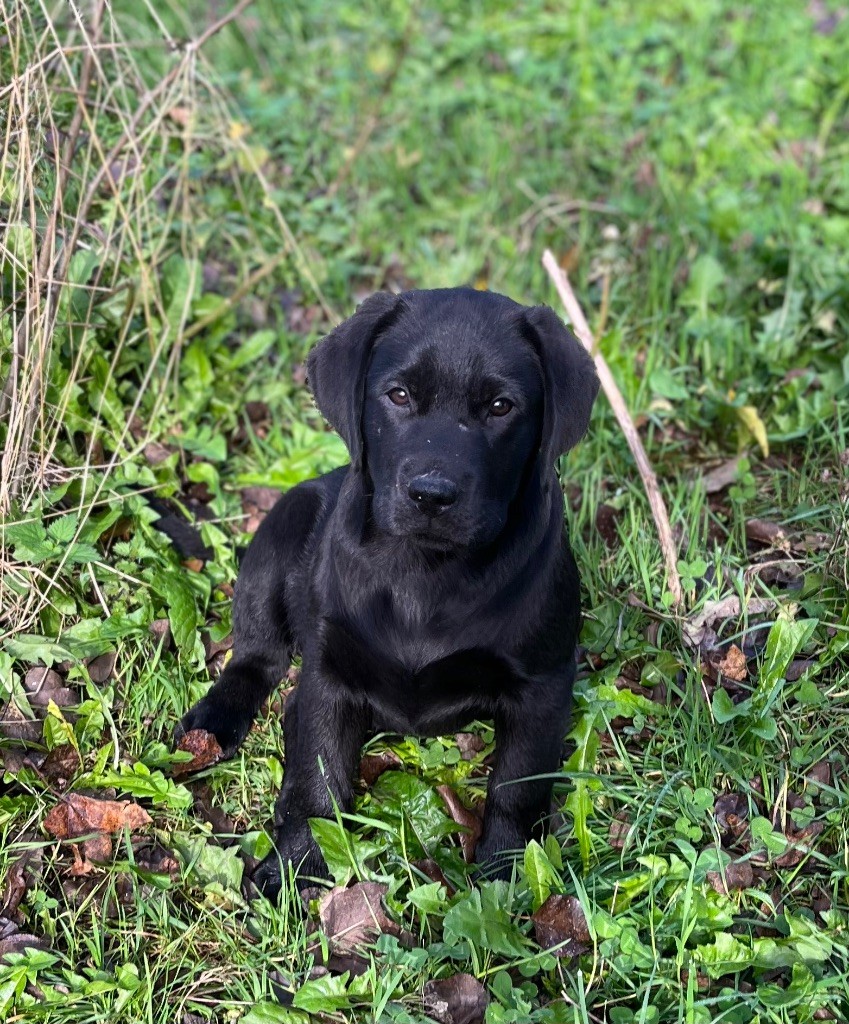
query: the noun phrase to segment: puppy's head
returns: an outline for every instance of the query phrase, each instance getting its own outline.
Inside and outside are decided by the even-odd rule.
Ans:
[[[493,541],[505,527],[510,507],[536,459],[543,460],[546,479],[555,460],[579,440],[586,430],[598,384],[591,358],[549,307],[523,307],[504,296],[465,288],[373,295],[314,349],[308,360],[308,376],[319,409],[347,443],[354,467],[367,473],[373,486],[372,514],[376,527],[385,533],[413,538],[423,546],[441,549],[482,546]]]

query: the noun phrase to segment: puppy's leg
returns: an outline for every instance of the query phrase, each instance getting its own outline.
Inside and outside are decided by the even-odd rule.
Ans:
[[[236,586],[234,602],[234,636],[233,657],[207,695],[189,710],[174,731],[177,739],[192,729],[202,729],[215,735],[226,758],[232,756],[245,738],[252,722],[265,700],[286,674],[289,667],[293,640],[285,597],[288,581],[295,571],[310,533],[314,527],[321,496],[313,483],[294,488],[281,499],[261,525],[244,558]]]
[[[575,668],[571,665],[566,673],[555,680],[529,681],[519,697],[506,700],[495,716],[496,764],[489,781],[482,837],[476,848],[475,859],[481,866],[481,874],[488,878],[510,878],[512,854],[520,853],[531,837],[542,832],[542,819],[549,813],[553,779],[532,777],[555,774],[561,766],[562,746],[568,721]]]
[[[350,810],[352,800],[352,782],[360,751],[368,730],[369,718],[366,709],[337,687],[320,678],[305,674],[286,704],[284,721],[285,743],[285,768],[284,783],[275,808],[275,848],[256,869],[252,880],[268,897],[273,898],[281,888],[281,871],[291,864],[300,879],[326,876],[327,869],[309,826],[309,819],[315,817],[333,818],[336,806],[342,811]]]

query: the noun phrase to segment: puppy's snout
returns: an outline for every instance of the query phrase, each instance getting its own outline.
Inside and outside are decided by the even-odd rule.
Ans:
[[[409,482],[408,489],[408,495],[422,513],[431,516],[436,516],[443,512],[457,500],[458,490],[456,483],[448,478],[438,474],[432,474],[418,476]]]

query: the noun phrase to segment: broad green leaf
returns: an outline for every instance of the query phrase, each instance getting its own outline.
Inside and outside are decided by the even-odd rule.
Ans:
[[[194,592],[182,575],[172,571],[160,574],[154,581],[154,589],[166,600],[168,607],[168,617],[173,637],[181,656],[187,659],[196,660],[197,630],[199,619]]]
[[[450,946],[463,941],[471,942],[481,953],[491,952],[507,956],[523,956],[527,951],[526,939],[508,911],[507,884],[503,882],[481,883],[479,888],[471,891],[448,910],[443,921],[443,940]]]
[[[542,846],[535,840],[531,840],[525,849],[523,865],[526,878],[532,894],[534,911],[538,910],[551,893],[552,889],[559,886],[560,878],[554,866],[548,858]]]
[[[18,634],[3,641],[3,649],[14,658],[32,664],[40,662],[51,668],[55,663],[67,660],[73,660],[74,656],[68,648],[56,642],[49,641],[43,637],[32,634]]]
[[[563,870],[562,850],[556,837],[552,832],[545,836],[544,849],[547,857],[558,873]]]
[[[430,882],[418,886],[410,890],[407,899],[424,914],[444,913],[446,894],[445,886],[437,882]]]
[[[93,562],[100,561],[101,555],[99,551],[91,545],[78,543],[72,546],[66,555],[66,564],[87,564]]]
[[[714,935],[712,943],[697,946],[693,953],[694,961],[701,965],[711,977],[717,978],[725,974],[737,973],[748,968],[756,960],[756,954],[750,945],[728,932],[720,932]]]
[[[735,705],[725,688],[717,687],[714,692],[712,700],[712,709],[714,717],[718,723],[724,724],[734,719],[747,714],[751,705],[751,701],[747,700]]]
[[[310,1018],[307,1013],[283,1006],[278,1003],[264,1002],[253,1006],[245,1016],[239,1018],[239,1024],[308,1024]]]
[[[694,307],[702,317],[707,315],[711,302],[724,283],[726,277],[724,268],[713,256],[705,254],[697,258],[691,266],[688,281],[680,300],[682,305]]]
[[[776,721],[773,716],[769,714],[750,723],[749,728],[751,733],[766,741],[771,741],[775,739],[778,733],[778,729]]]
[[[115,787],[120,793],[148,799],[156,806],[161,806],[175,810],[187,810],[193,803],[192,793],[183,785],[166,776],[159,770],[152,770],[138,760],[131,765],[122,762],[118,771],[111,770],[103,773],[97,777],[88,777],[85,785],[101,787]]]
[[[787,848],[788,842],[785,836],[775,831],[770,820],[761,816],[757,816],[751,820],[750,826],[752,837],[765,847],[770,854],[774,856],[781,855]]]
[[[376,856],[386,848],[386,839],[382,836],[377,841],[360,837],[350,832],[334,819],[312,818],[309,822],[312,833],[321,850],[323,856],[336,884],[344,886],[354,877],[363,877],[366,873],[365,862]]]
[[[193,872],[196,878],[203,884],[218,883],[225,889],[239,893],[244,869],[244,862],[238,857],[239,852],[237,847],[224,848],[212,842],[203,845],[200,855],[193,865]]]
[[[654,393],[671,400],[684,401],[690,397],[691,392],[682,382],[684,378],[675,374],[669,369],[665,367],[658,367],[652,370],[649,381],[651,389]]]
[[[351,973],[347,971],[340,975],[327,975],[306,981],[294,995],[293,1004],[296,1008],[306,1011],[311,1014],[328,1013],[347,1008],[351,1001],[346,988]]]
[[[444,837],[457,832],[460,827],[448,818],[442,801],[431,786],[419,778],[409,773],[400,771],[387,771],[382,774],[372,788],[372,797],[380,806],[382,819],[393,828],[396,843],[412,857],[411,848],[419,846],[424,854],[429,856],[437,842]]]
[[[589,868],[592,854],[592,837],[588,822],[593,812],[593,807],[590,790],[599,784],[584,777],[579,776],[574,779],[574,790],[568,795],[563,809],[572,816],[574,829],[585,871]],[[565,773],[588,773],[593,771],[600,741],[595,726],[599,711],[585,711],[577,717],[575,726],[568,737],[576,742],[575,750],[564,766]],[[590,700],[592,695],[588,694],[586,699]]]
[[[215,432],[206,425],[193,432],[187,432],[174,439],[187,451],[200,457],[213,462],[223,462],[227,456],[226,440],[222,434]]]
[[[277,337],[277,333],[269,328],[255,332],[237,347],[229,361],[229,369],[234,370],[256,362],[262,357],[275,341]]]
[[[70,543],[76,532],[79,520],[77,513],[72,513],[49,521],[47,527],[47,533],[56,542],[65,544]]]
[[[787,618],[779,618],[772,626],[767,640],[759,687],[763,685],[770,686],[783,679],[791,661],[810,639],[818,623],[818,619],[809,619],[791,620]]]
[[[38,564],[54,556],[57,550],[56,544],[48,536],[44,526],[40,521],[33,520],[3,524],[0,528],[0,539],[5,547],[13,547],[15,559],[20,562],[30,562]]]

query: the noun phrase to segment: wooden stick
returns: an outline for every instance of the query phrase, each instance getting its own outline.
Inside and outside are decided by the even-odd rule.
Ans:
[[[659,488],[656,476],[648,458],[637,430],[620,391],[602,354],[595,350],[594,339],[581,307],[564,272],[549,249],[543,252],[542,263],[557,290],[575,334],[593,357],[601,386],[609,401],[635,460],[645,488],[656,526],[666,568],[668,585],[675,607],[680,606],[683,599],[680,578],[677,568],[677,552],[670,525],[667,509]]]

